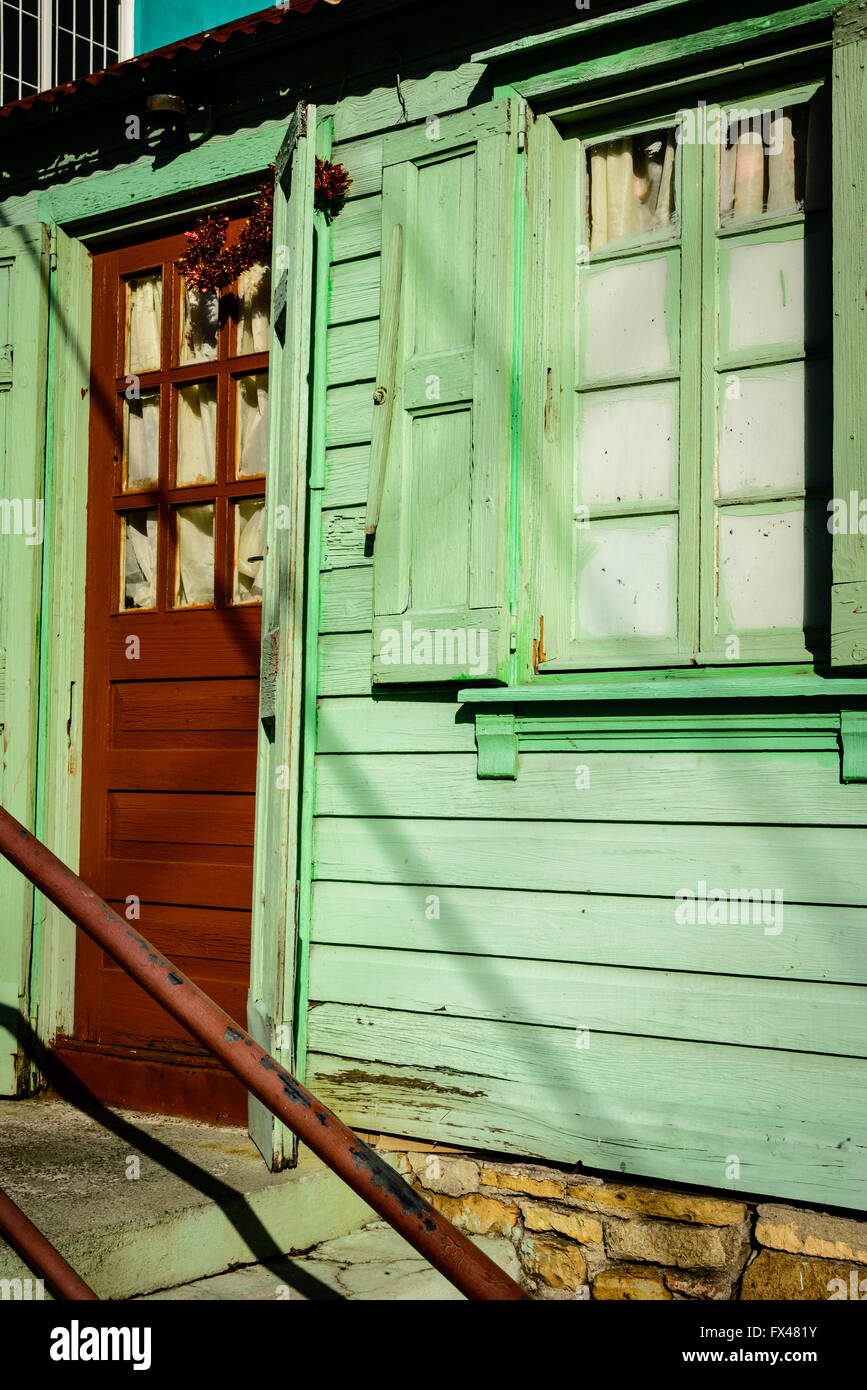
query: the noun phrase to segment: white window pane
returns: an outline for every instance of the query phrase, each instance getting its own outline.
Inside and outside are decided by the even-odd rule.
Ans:
[[[664,257],[651,257],[624,264],[608,265],[586,271],[582,280],[582,292],[586,299],[586,311],[578,334],[583,380],[626,377],[671,369],[677,357],[679,337],[679,313],[676,294],[669,303],[669,276],[677,276],[679,259],[676,252]]]
[[[735,351],[777,344],[803,344],[805,333],[805,240],[799,238],[794,240],[736,244],[730,247],[728,257],[723,255],[721,291],[723,295],[723,347]],[[728,331],[726,335],[725,295],[728,291]]]
[[[579,397],[577,431],[577,471],[575,505],[594,505],[611,503],[675,499],[677,495],[678,423],[677,417],[678,385],[666,383],[655,386],[587,393]]]
[[[126,285],[127,308],[126,370],[131,373],[158,370],[161,364],[162,284],[161,272],[155,271],[127,280]]]
[[[180,607],[214,603],[215,507],[214,502],[178,508],[176,512],[177,538],[175,606]]]
[[[812,138],[817,116],[806,103],[766,111],[746,105],[728,112],[720,162],[720,217],[723,222],[801,211],[821,202],[822,170],[813,170],[812,164],[827,161],[827,153],[816,147]]]
[[[591,147],[588,154],[590,233],[590,250],[595,251],[623,239],[650,235],[669,228],[675,221],[675,132],[662,129],[622,137]]]
[[[177,486],[214,482],[215,476],[216,454],[217,390],[215,380],[201,383],[194,383],[178,389],[177,408],[177,438],[178,442],[176,476]]]
[[[825,571],[828,536],[823,517],[797,506],[762,514],[752,509],[724,508],[718,518],[720,583],[720,630],[748,631],[778,628],[799,630],[820,623],[823,614],[821,595],[830,580]],[[805,550],[809,553],[811,570],[805,575]]]
[[[181,302],[181,335],[179,361],[181,365],[215,359],[218,350],[219,295],[216,290],[198,291],[182,285]]]
[[[774,489],[791,492],[817,485],[829,475],[830,461],[827,426],[830,419],[828,371],[819,365],[806,368],[803,362],[792,364],[730,374],[721,379],[718,490],[721,497],[735,497],[756,489]]]
[[[238,282],[239,314],[237,341],[237,354],[241,355],[269,351],[271,274],[270,266],[257,264],[242,272]]]
[[[139,398],[124,402],[124,490],[131,491],[156,486],[159,474],[159,439],[160,399],[158,390],[143,393]]]
[[[236,469],[238,478],[260,475],[266,473],[268,453],[268,374],[264,372],[241,377],[237,382],[237,446]]]
[[[656,517],[651,520],[601,520],[576,528],[577,563],[576,614],[576,635],[582,639],[605,639],[637,636],[651,638],[675,637],[677,628],[677,519],[672,517]]]
[[[233,603],[242,604],[262,601],[262,576],[264,556],[264,525],[265,519],[264,498],[250,498],[239,502],[234,509],[234,570]]]
[[[122,533],[122,605],[124,609],[143,609],[156,607],[156,599],[158,512],[155,508],[126,513],[121,517]]]

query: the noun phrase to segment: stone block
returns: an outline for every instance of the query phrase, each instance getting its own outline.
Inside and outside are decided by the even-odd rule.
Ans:
[[[519,1204],[523,1213],[525,1229],[531,1231],[552,1231],[580,1242],[589,1243],[600,1243],[603,1239],[603,1229],[600,1221],[582,1212],[562,1210],[539,1203],[523,1201]]]
[[[587,1272],[585,1260],[579,1248],[564,1241],[526,1236],[519,1242],[518,1249],[522,1264],[527,1274],[552,1288],[573,1291],[586,1284]]]
[[[824,1213],[807,1211],[781,1205],[766,1204],[758,1207],[758,1220],[755,1233],[758,1244],[790,1253],[844,1260],[867,1265],[867,1221],[833,1216]]]
[[[582,1206],[608,1214],[641,1215],[713,1226],[723,1226],[741,1223],[746,1217],[746,1205],[741,1202],[710,1196],[677,1193],[638,1185],[614,1183],[592,1184],[583,1182],[567,1184],[567,1198]]]
[[[592,1299],[599,1301],[672,1301],[673,1296],[666,1286],[661,1271],[641,1266],[625,1265],[604,1270],[597,1274],[592,1284]]]
[[[866,1272],[845,1262],[815,1259],[767,1249],[763,1249],[747,1267],[743,1275],[740,1298],[745,1301],[783,1300],[788,1301],[829,1301],[852,1298]],[[858,1295],[860,1300],[867,1298],[867,1276]]]

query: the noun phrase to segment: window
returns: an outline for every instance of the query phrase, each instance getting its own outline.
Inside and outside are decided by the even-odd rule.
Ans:
[[[267,452],[270,268],[260,265],[245,271],[230,290],[198,292],[187,287],[174,262],[184,249],[182,239],[174,237],[136,254],[153,256],[153,264],[120,269],[118,311],[119,333],[115,406],[118,475],[114,501],[120,562],[117,596],[118,610],[218,608],[261,603],[264,547],[264,496]]]
[[[560,159],[574,197],[563,200],[563,217],[575,236],[561,233],[560,244],[579,248],[563,271],[562,334],[551,359],[563,385],[561,417],[545,448],[539,612],[545,616],[538,670],[803,660],[827,655],[831,551],[826,508],[831,489],[830,244],[822,88],[815,84],[753,100],[681,108],[668,116],[563,138]]]
[[[132,0],[0,0],[0,104],[5,104],[103,69],[132,56]]]

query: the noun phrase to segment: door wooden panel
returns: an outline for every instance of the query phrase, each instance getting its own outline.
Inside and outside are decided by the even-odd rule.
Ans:
[[[261,558],[259,507],[265,494],[269,273],[262,267],[218,295],[189,295],[175,264],[186,248],[183,237],[168,237],[95,256],[85,658],[82,876],[236,1018],[244,1019],[248,990],[259,681]],[[58,1045],[70,1067],[107,1102],[217,1120],[246,1121],[246,1092],[96,946],[80,937],[77,963],[75,1032]]]

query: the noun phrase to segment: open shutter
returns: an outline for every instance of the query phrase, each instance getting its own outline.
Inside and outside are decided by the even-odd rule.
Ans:
[[[38,621],[42,556],[48,321],[49,231],[42,223],[0,229],[0,499],[0,719],[2,726],[2,760],[0,764],[0,803],[25,825],[33,829],[36,776],[36,721],[38,709],[38,650],[33,640]],[[33,902],[32,885],[4,859],[0,858],[0,897],[3,927],[0,931],[0,1094],[9,1095],[25,1088],[26,1080],[18,1066],[17,1018],[30,1012],[28,976]]]
[[[269,453],[266,489],[266,552],[263,587],[261,684],[257,780],[251,977],[247,1025],[258,1042],[292,1070],[294,1066],[293,1029],[301,695],[302,691],[303,584],[313,253],[313,223],[315,168],[315,108],[302,103],[296,111],[276,160],[273,232],[273,290],[270,353]],[[294,1137],[252,1096],[249,1107],[249,1133],[271,1168],[281,1168],[294,1154]]]
[[[507,678],[510,629],[508,594],[508,543],[513,414],[513,350],[516,259],[516,197],[524,109],[519,101],[507,100],[387,136],[384,143],[382,315],[367,527],[373,539],[374,583],[373,680],[378,683]]]
[[[864,13],[848,5],[837,12],[833,57],[832,106],[832,167],[834,339],[833,457],[834,461],[833,580],[831,606],[831,664],[836,667],[867,668],[867,416],[867,240],[864,235],[867,222],[867,37]]]

